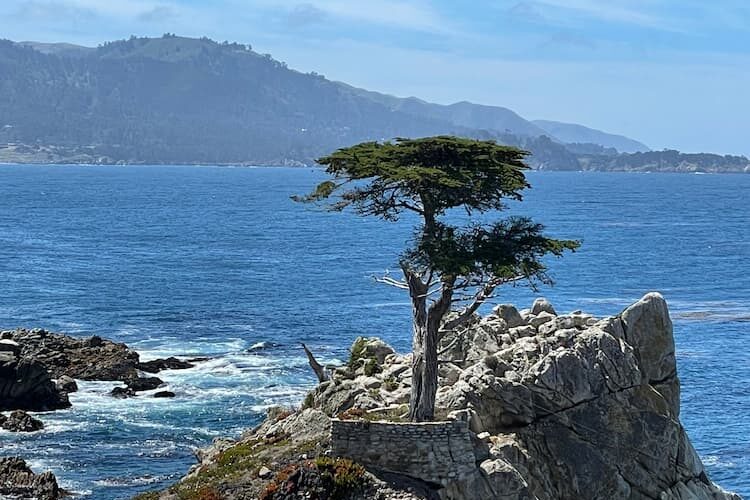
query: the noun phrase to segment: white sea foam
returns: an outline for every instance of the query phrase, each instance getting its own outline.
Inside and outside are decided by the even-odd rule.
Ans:
[[[735,467],[736,465],[735,463],[727,460],[723,460],[717,455],[706,455],[701,458],[704,465],[714,467]]]
[[[167,476],[157,476],[143,475],[145,476],[127,477],[120,477],[108,478],[94,481],[95,485],[108,487],[125,487],[151,484],[159,482],[168,478]]]

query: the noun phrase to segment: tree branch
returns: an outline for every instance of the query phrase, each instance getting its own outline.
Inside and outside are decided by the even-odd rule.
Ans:
[[[371,276],[376,282],[386,284],[398,288],[408,290],[409,288],[408,283],[385,276],[383,277]]]
[[[302,348],[303,348],[308,359],[309,364],[312,369],[315,373],[318,379],[319,383],[325,382],[330,380],[330,376],[324,367],[318,363],[311,351],[307,347],[304,343],[301,343]]]

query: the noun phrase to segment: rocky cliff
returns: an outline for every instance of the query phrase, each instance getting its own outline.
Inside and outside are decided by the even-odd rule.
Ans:
[[[166,492],[147,494],[145,498],[173,499],[198,494],[230,499],[353,498],[530,499],[739,500],[710,481],[679,419],[679,390],[673,333],[667,305],[660,295],[650,293],[618,315],[600,320],[579,311],[560,316],[546,300],[537,300],[531,309],[520,311],[503,304],[462,332],[451,332],[443,340],[437,407],[447,423],[430,429],[402,423],[410,388],[410,355],[399,355],[378,339],[357,339],[348,365],[333,370],[331,380],[321,384],[308,395],[301,411],[273,411],[264,423],[235,442],[222,440],[199,454],[200,462],[185,479]],[[311,484],[319,484],[323,477],[349,486],[344,493],[312,494]],[[316,456],[334,455],[334,450],[347,457],[334,457],[335,468],[328,470]],[[448,473],[432,464],[461,463],[463,470]],[[348,458],[364,467],[361,474],[354,474]],[[426,434],[446,443],[419,443]]]

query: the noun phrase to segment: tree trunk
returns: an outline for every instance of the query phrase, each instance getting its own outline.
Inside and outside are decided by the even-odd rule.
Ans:
[[[438,352],[439,332],[441,321],[450,308],[453,289],[453,282],[450,278],[444,282],[440,298],[427,311],[426,304],[426,293],[429,285],[424,283],[418,277],[413,275],[407,277],[410,287],[413,309],[413,346],[412,383],[409,413],[410,420],[417,422],[430,421],[434,419],[434,413],[436,394],[438,386]]]
[[[405,268],[404,272],[409,286],[409,290],[412,303],[413,328],[412,349],[412,382],[409,409],[409,419],[413,421],[421,421],[417,412],[420,407],[420,402],[423,396],[423,376],[425,368],[425,360],[424,351],[427,321],[427,311],[426,302],[427,284],[423,283],[420,277]]]

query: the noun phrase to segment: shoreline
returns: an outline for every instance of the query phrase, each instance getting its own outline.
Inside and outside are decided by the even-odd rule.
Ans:
[[[102,167],[106,168],[119,167],[139,167],[148,168],[152,167],[197,168],[236,168],[259,169],[311,169],[324,171],[324,168],[316,164],[290,165],[266,164],[220,163],[122,163],[115,162],[111,163],[80,163],[50,162],[46,163],[30,162],[0,162],[0,166],[45,167],[84,167],[91,168]],[[533,168],[528,172],[551,173],[604,174],[670,174],[715,175],[750,175],[750,170],[740,171],[694,171],[670,170],[638,170],[634,169],[612,170],[600,170],[596,169],[586,170],[553,169],[545,168],[539,169]]]

